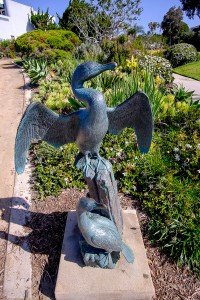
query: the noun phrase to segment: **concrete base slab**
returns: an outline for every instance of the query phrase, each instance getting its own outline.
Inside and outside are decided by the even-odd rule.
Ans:
[[[80,253],[79,242],[79,231],[76,218],[76,212],[69,212],[68,215],[63,243],[59,269],[55,294],[57,300],[105,300],[103,299],[112,300],[150,300],[156,294],[152,282],[141,233],[137,217],[135,210],[123,211],[124,231],[123,240],[133,249],[135,260],[133,264],[128,264],[122,255],[117,265],[115,270],[86,267],[84,264]]]

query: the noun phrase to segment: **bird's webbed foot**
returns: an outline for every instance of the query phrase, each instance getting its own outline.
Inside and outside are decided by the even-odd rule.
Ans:
[[[114,264],[113,260],[112,255],[104,250],[102,249],[95,248],[89,245],[86,241],[83,240],[79,241],[79,242],[83,259],[84,262],[86,266],[103,268],[112,269],[116,268],[115,267],[116,261]]]
[[[110,171],[112,168],[112,167],[111,163],[107,160],[100,156],[100,154],[97,154],[96,156],[98,161],[96,169],[96,173],[97,172],[101,169],[106,169],[109,173]]]
[[[105,170],[109,172],[110,173],[112,169],[112,166],[109,161],[108,161],[102,157],[97,153],[85,152],[87,153],[83,154],[80,152],[77,156],[75,160],[75,165],[77,168],[82,170],[83,172],[84,177],[93,179],[96,174],[100,171],[104,171]]]
[[[92,156],[90,152],[83,154],[80,152],[77,156],[74,163],[77,168],[82,170],[84,177],[88,177],[92,178],[94,176],[95,170],[95,166],[93,165]]]

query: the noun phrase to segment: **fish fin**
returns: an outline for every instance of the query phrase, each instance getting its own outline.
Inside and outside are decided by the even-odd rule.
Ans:
[[[122,252],[122,253],[127,261],[127,262],[132,263],[134,262],[134,255],[132,249],[127,245],[123,243]]]

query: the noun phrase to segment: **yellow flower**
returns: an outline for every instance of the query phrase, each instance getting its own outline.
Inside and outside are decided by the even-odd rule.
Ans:
[[[157,54],[162,52],[162,50],[160,49],[157,49],[153,50],[149,50],[148,53],[152,55]]]
[[[157,75],[155,78],[155,82],[158,86],[159,85],[162,83],[162,79]]]
[[[129,61],[127,58],[126,63],[127,67],[132,68],[134,68],[134,70],[137,66],[137,60],[136,57],[135,59],[133,55]]]
[[[52,78],[54,78],[56,76],[54,72],[51,70],[49,70],[49,73]]]

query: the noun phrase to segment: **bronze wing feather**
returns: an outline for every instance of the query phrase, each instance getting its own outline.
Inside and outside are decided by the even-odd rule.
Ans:
[[[32,102],[27,108],[19,125],[17,132],[15,143],[15,167],[18,174],[23,173],[25,167],[26,161],[27,152],[31,144],[35,140],[43,140],[47,142],[55,147],[59,147],[67,143],[75,142],[77,136],[79,125],[79,117],[80,111],[64,116],[60,116],[52,111],[40,102]]]
[[[121,104],[113,108],[108,108],[107,111],[109,123],[108,131],[113,134],[118,134],[122,130],[127,127],[134,128],[137,138],[138,147],[141,153],[147,153],[149,150],[151,144],[153,128],[153,124],[151,107],[148,98],[146,94],[142,92],[137,92]]]

